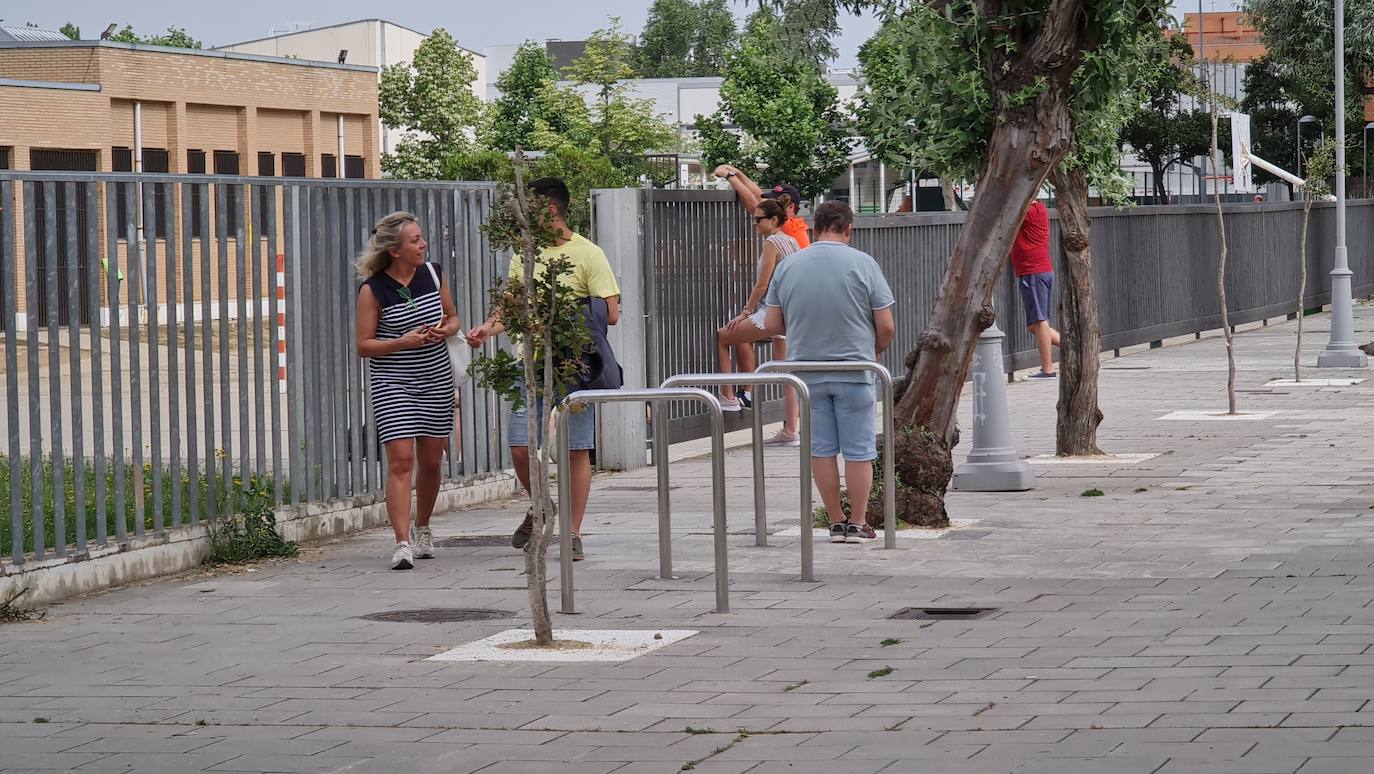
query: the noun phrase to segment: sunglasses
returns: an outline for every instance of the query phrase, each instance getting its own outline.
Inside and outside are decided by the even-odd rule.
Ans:
[[[754,222],[757,223],[767,220],[773,219],[772,216],[754,216],[753,219]]]

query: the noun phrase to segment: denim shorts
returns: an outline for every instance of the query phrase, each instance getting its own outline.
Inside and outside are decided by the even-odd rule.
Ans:
[[[822,382],[810,385],[811,403],[811,452],[814,457],[833,457],[841,453],[847,462],[871,461],[877,458],[875,431],[876,390],[873,384],[858,382]]]
[[[574,411],[568,416],[568,450],[588,450],[596,448],[596,406],[592,404],[584,404],[580,410]],[[512,410],[508,415],[508,446],[529,446],[528,420],[527,415],[529,406],[525,405],[519,410]],[[534,409],[542,414],[542,398]],[[542,442],[544,435],[544,429],[539,427],[539,437]]]

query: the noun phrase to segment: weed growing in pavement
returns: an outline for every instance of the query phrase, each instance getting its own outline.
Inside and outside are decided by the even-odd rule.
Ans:
[[[249,480],[248,489],[240,494],[241,504],[238,513],[228,513],[228,507],[221,509],[224,514],[207,522],[210,550],[206,558],[206,564],[234,564],[272,557],[296,557],[299,553],[299,546],[293,541],[286,540],[277,532],[272,486],[255,477]]]
[[[1083,491],[1080,496],[1085,497],[1101,497],[1105,494],[1102,490],[1094,488]]]
[[[886,666],[882,668],[869,673],[867,676],[870,679],[874,679],[886,676],[896,671],[890,666]]]
[[[888,638],[881,641],[880,645],[883,647],[895,646],[901,643],[901,639],[892,638]]]
[[[0,623],[12,623],[39,620],[45,617],[47,611],[30,608],[21,607],[16,604],[17,600],[29,591],[31,587],[27,586],[13,593],[9,598],[0,602]]]

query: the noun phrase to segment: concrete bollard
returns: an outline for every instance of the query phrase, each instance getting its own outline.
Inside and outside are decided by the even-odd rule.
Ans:
[[[972,410],[972,446],[965,463],[956,468],[951,488],[960,491],[1024,491],[1032,488],[1034,476],[1030,464],[1018,456],[1011,436],[1003,377],[1002,347],[1005,336],[995,322],[980,335],[972,364],[973,405]]]

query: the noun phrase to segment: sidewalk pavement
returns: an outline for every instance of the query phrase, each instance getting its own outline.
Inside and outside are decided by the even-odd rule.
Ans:
[[[1293,325],[1244,330],[1237,338],[1241,408],[1251,419],[1171,422],[1168,411],[1225,409],[1225,356],[1221,336],[1103,362],[1101,446],[1108,452],[1160,454],[1134,465],[1036,463],[1036,489],[1022,493],[950,495],[951,515],[964,525],[939,535],[902,531],[897,550],[816,541],[816,583],[798,581],[798,538],[775,534],[798,525],[795,450],[769,450],[770,548],[754,547],[749,453],[737,449],[729,457],[731,614],[712,613],[709,465],[700,458],[673,464],[675,581],[658,580],[653,470],[598,478],[585,531],[588,559],[576,567],[579,615],[555,617],[558,628],[700,630],[694,637],[621,665],[457,664],[423,660],[453,646],[526,623],[521,554],[501,545],[454,547],[407,573],[386,571],[390,537],[383,529],[307,549],[301,559],[145,584],[55,606],[43,622],[0,626],[0,770],[287,772],[372,771],[598,774],[787,772],[972,774],[1374,772],[1374,540],[1374,380],[1350,387],[1264,387],[1269,379],[1291,377]],[[1056,386],[1036,381],[1007,389],[1020,453],[1052,454]],[[508,535],[525,507],[516,502],[438,517],[438,537]],[[359,619],[367,613],[427,607],[483,607],[516,612],[512,618],[474,623],[385,623]],[[978,620],[890,620],[903,607],[995,607]],[[1307,363],[1327,341],[1326,316],[1308,317]],[[1359,340],[1374,340],[1374,305],[1357,306]],[[1309,378],[1374,375],[1306,369]],[[556,560],[549,595],[557,602]]]

